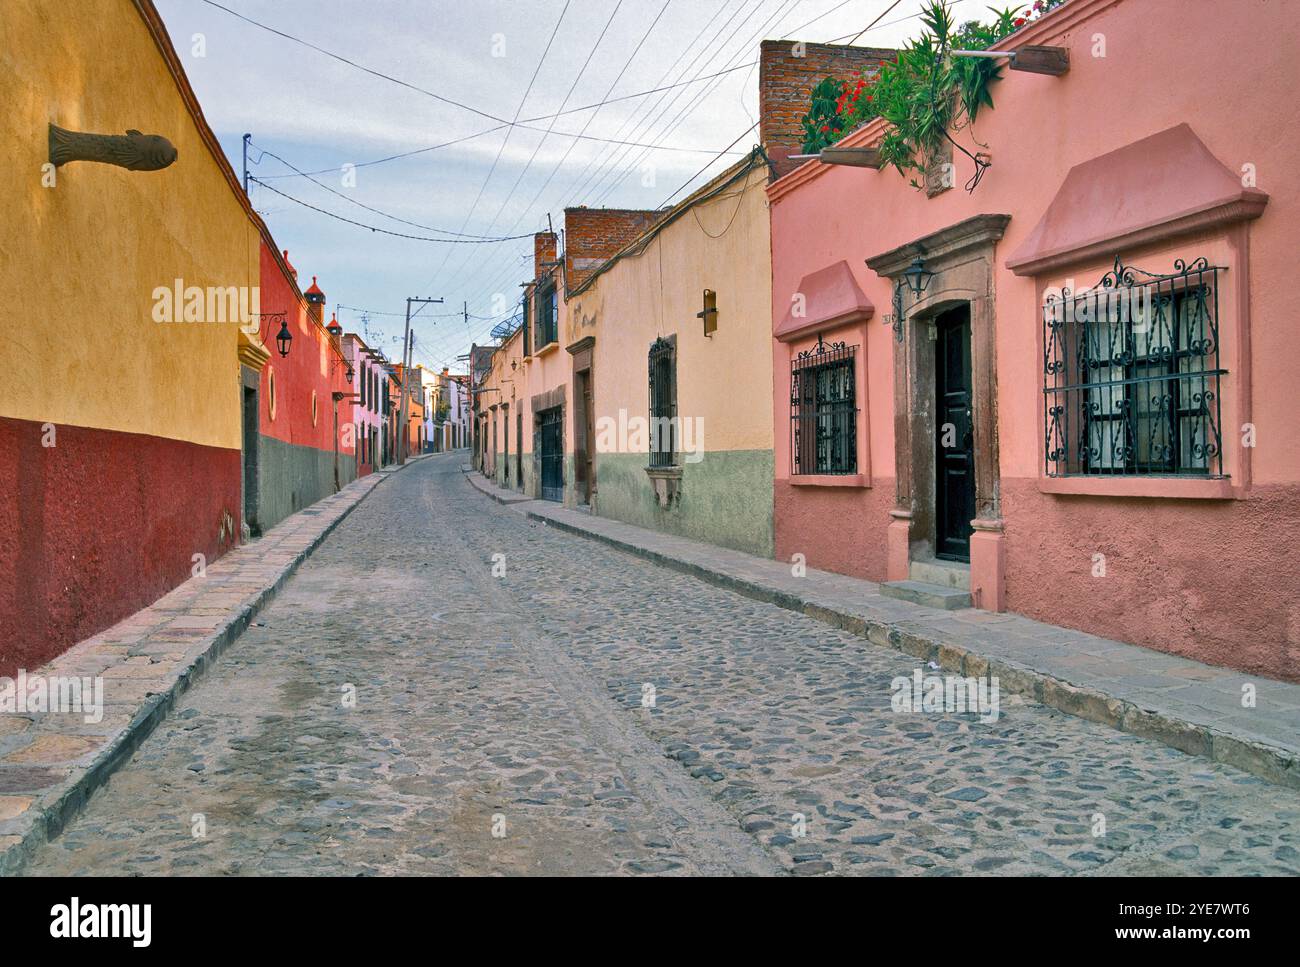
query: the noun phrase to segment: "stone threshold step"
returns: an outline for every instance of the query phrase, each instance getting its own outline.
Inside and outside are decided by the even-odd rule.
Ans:
[[[971,607],[971,597],[969,591],[942,585],[910,580],[883,583],[879,587],[880,593],[885,596],[944,610],[957,610]]]

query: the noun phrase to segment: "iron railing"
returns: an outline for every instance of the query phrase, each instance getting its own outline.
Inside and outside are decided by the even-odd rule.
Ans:
[[[800,352],[791,365],[791,445],[793,474],[853,474],[857,473],[856,394],[856,346],[848,347],[843,341],[825,345],[819,336],[816,347]]]
[[[1218,314],[1218,269],[1201,257],[1190,264],[1178,259],[1173,274],[1155,274],[1124,265],[1117,256],[1114,267],[1091,290],[1050,292],[1043,303],[1045,473],[1052,477],[1088,475],[1222,477],[1220,378]]]
[[[675,346],[669,339],[659,338],[652,345],[648,356],[650,415],[650,443],[649,464],[652,468],[673,466],[676,447],[676,413]]]

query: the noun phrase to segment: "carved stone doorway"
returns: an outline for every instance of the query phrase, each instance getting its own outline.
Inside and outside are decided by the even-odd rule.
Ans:
[[[1010,216],[993,214],[976,216],[867,260],[868,267],[894,283],[894,389],[896,500],[888,530],[888,580],[917,579],[916,572],[937,563],[952,563],[951,528],[940,512],[957,510],[940,505],[938,487],[950,481],[939,465],[946,423],[959,437],[951,442],[960,445],[970,432],[969,472],[973,473],[974,502],[969,549],[969,587],[974,605],[989,610],[1003,610],[1002,530],[998,454],[995,308],[993,294],[994,254]],[[939,336],[957,318],[969,318],[969,422],[939,417],[937,349],[950,347]],[[920,296],[913,294],[903,273],[919,257],[930,277]],[[942,548],[941,527],[949,530],[948,554]]]

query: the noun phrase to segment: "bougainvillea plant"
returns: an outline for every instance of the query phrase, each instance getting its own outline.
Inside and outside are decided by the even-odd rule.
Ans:
[[[981,108],[994,106],[988,86],[1002,75],[995,59],[952,56],[954,50],[988,50],[1033,20],[1067,0],[1036,0],[1033,6],[990,10],[995,17],[987,23],[972,21],[957,27],[952,18],[949,0],[930,0],[920,16],[926,31],[899,51],[897,59],[843,81],[827,77],[814,88],[809,114],[803,119],[805,153],[815,153],[879,116],[888,123],[879,147],[883,161],[905,174],[912,170],[921,177],[910,182],[920,189],[936,163],[949,157],[944,142],[950,142],[971,158],[977,170],[968,187],[972,189],[987,162],[979,153],[972,154],[954,140],[952,135],[974,122]]]

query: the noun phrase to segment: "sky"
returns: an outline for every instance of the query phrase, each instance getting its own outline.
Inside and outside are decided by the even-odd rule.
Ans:
[[[565,206],[656,208],[680,199],[757,144],[757,53],[761,39],[847,42],[883,13],[880,24],[855,40],[861,46],[898,46],[919,32],[920,1],[868,0],[155,0],[205,114],[237,174],[243,169],[243,134],[251,133],[250,197],[307,288],[314,275],[341,323],[395,360],[400,356],[406,297],[443,298],[413,316],[415,363],[462,372],[470,343],[490,343],[492,327],[517,312],[521,284],[532,277],[532,233],[562,225]],[[959,21],[986,14],[984,2],[956,0]]]

